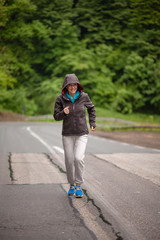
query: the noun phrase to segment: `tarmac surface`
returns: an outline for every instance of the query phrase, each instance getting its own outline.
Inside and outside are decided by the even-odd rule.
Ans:
[[[102,137],[119,141],[128,143],[151,148],[160,149],[160,133],[150,131],[146,132],[140,131],[122,131],[118,130],[120,131],[111,131],[107,132],[103,131],[96,131],[95,134],[97,136]],[[92,134],[92,133],[93,132],[89,133]]]
[[[30,239],[39,240],[61,239],[68,240],[86,239],[113,240],[160,240],[160,234],[159,228],[160,220],[160,196],[159,192],[160,180],[159,170],[160,168],[160,151],[153,148],[147,148],[99,137],[90,135],[85,158],[84,190],[85,196],[81,199],[67,196],[67,192],[69,188],[66,177],[64,163],[64,157],[61,139],[61,125],[48,123],[30,123],[20,122],[13,123],[9,122],[0,124],[0,214],[0,240],[26,240]]]

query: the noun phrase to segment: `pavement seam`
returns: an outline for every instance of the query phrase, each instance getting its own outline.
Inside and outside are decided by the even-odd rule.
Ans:
[[[110,226],[112,230],[112,233],[117,237],[116,240],[123,240],[123,238],[121,237],[119,232],[116,232],[113,226],[110,222],[106,220],[102,212],[101,208],[97,206],[93,198],[90,198],[87,192],[87,190],[83,189],[84,193],[85,194],[87,198],[87,202],[91,201],[92,205],[98,210],[99,214],[99,218],[101,218],[103,222]]]
[[[117,238],[114,240],[123,240],[123,238],[121,237],[119,232],[116,232],[114,228],[110,222],[106,220],[103,214],[101,208],[96,205],[94,199],[90,198],[88,194],[86,189],[83,189],[84,195],[85,195],[87,199],[87,203],[90,202],[91,202],[93,207],[94,207],[98,210],[99,216],[100,219],[106,224],[111,227],[111,230],[114,235]],[[61,172],[66,174],[66,170],[65,172],[60,166],[59,168],[59,165],[54,162],[50,155],[49,155],[45,153],[44,153],[47,158],[48,158],[50,162],[56,166],[59,170]],[[83,213],[79,210],[81,209],[77,208],[76,203],[75,201],[78,199],[74,198],[73,199],[69,198],[72,202],[72,207],[73,207],[78,211],[81,216],[83,216]],[[65,186],[69,184],[61,184],[63,189],[67,192],[67,190]],[[99,240],[102,239],[110,240],[108,239],[110,238],[104,238],[104,234],[102,238],[99,235],[98,238]],[[101,233],[102,231],[104,232],[100,226],[99,225],[99,224],[97,225],[101,228]],[[88,224],[87,222],[86,224]],[[87,209],[86,210],[87,212]],[[94,232],[94,229],[93,230]]]
[[[8,168],[10,172],[10,176],[11,182],[13,185],[15,180],[14,178],[14,174],[12,166],[11,157],[12,157],[12,153],[10,152],[8,156],[8,160],[9,166]]]
[[[92,239],[101,240],[110,240],[110,238],[107,234],[97,222],[97,217],[92,214],[88,209],[87,204],[88,203],[84,202],[84,198],[82,199],[78,199],[73,196],[68,196],[68,197],[70,204],[74,211],[77,217],[79,217],[81,221],[82,221],[84,226],[87,228],[94,238]],[[61,184],[64,191],[67,193],[68,189],[68,184]],[[77,214],[78,212],[78,216]]]
[[[68,199],[69,203],[73,210],[74,214],[76,217],[77,218],[78,218],[83,225],[89,232],[93,238],[93,240],[100,240],[99,237],[98,239],[94,231],[91,230],[83,217],[81,213],[75,204],[75,202],[74,202],[72,197],[68,196]],[[69,184],[61,184],[61,187],[66,194],[68,189]],[[73,199],[76,200],[80,200],[78,199]]]
[[[43,154],[48,158],[50,162],[58,168],[60,172],[66,174],[66,170],[65,172],[58,164],[56,164],[50,156],[51,155],[49,155],[46,153]]]

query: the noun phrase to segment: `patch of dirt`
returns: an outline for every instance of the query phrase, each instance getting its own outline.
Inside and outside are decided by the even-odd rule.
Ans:
[[[25,118],[22,114],[18,114],[9,112],[0,112],[0,122],[9,121],[24,121],[25,119]]]
[[[160,149],[160,133],[151,132],[147,132],[129,131],[115,131],[107,132],[97,131],[95,132],[90,132],[90,134],[110,139],[115,140],[122,142],[128,143],[140,146],[147,147],[151,148]]]

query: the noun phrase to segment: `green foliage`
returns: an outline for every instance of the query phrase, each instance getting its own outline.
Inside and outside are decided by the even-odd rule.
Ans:
[[[131,21],[131,25],[133,25],[140,28],[152,28],[159,29],[160,25],[160,1],[158,0],[151,0],[153,1],[147,0],[130,0],[131,2],[131,10],[132,16]]]
[[[15,83],[16,83],[16,79],[9,75],[4,72],[0,71],[0,88],[4,88],[6,90],[10,88],[13,88]]]
[[[157,0],[150,1],[138,0],[108,0],[107,2],[102,0],[80,0],[76,1],[70,0],[38,0],[14,0],[10,1],[4,0],[0,0],[0,15],[2,16],[0,20],[0,108],[9,109],[18,112],[22,112],[25,104],[25,112],[28,114],[46,113],[53,112],[54,102],[58,94],[61,94],[61,88],[65,74],[74,72],[78,77],[84,87],[84,91],[88,92],[92,100],[96,106],[102,106],[108,109],[112,109],[124,113],[129,113],[137,111],[160,113],[160,31],[160,2]]]
[[[53,112],[53,104],[57,97],[61,92],[61,90],[63,82],[63,78],[57,78],[53,77],[53,78],[49,80],[43,81],[39,87],[37,87],[36,91],[36,95],[35,100],[39,106],[39,113],[42,114],[46,114],[49,112]]]
[[[37,107],[34,101],[35,100],[30,100],[27,98],[27,94],[25,89],[22,86],[21,88],[9,90],[8,91],[5,89],[0,89],[1,92],[0,97],[0,106],[4,109],[8,110],[13,109],[11,110],[18,113],[22,113],[24,108],[26,114],[31,115],[37,113]]]
[[[113,102],[111,106],[112,106],[112,108],[118,112],[124,113],[124,114],[128,113],[132,113],[134,109],[135,106],[135,108],[137,107],[138,109],[137,105],[142,104],[138,102],[141,100],[141,96],[138,91],[134,90],[132,89],[134,88],[128,88],[124,86],[125,87],[119,87],[116,92],[116,97],[115,97]]]
[[[137,92],[137,94],[133,96],[137,96],[137,102],[135,98],[134,101],[130,101],[132,104],[133,110],[141,109],[143,107],[155,109],[156,112],[157,107],[156,103],[158,91],[157,90],[159,91],[159,86],[160,82],[159,73],[157,69],[157,65],[152,57],[148,56],[144,58],[140,57],[137,53],[133,52],[132,52],[130,56],[127,59],[126,64],[124,68],[124,73],[122,77],[120,78],[119,82],[126,85],[128,87],[132,89],[132,90],[135,89],[134,94]]]

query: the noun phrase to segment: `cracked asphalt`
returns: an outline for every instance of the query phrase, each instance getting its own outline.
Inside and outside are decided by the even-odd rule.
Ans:
[[[90,135],[85,158],[85,172],[84,176],[85,182],[83,186],[85,195],[83,199],[77,199],[73,197],[68,197],[67,192],[69,186],[66,179],[64,160],[61,138],[61,124],[41,123],[15,123],[9,122],[7,123],[0,123],[0,214],[0,240],[6,240],[11,239],[15,240],[32,239],[36,240],[63,239],[70,240],[78,239],[135,240],[160,240],[160,194],[159,190],[160,182],[160,152],[158,149],[147,148],[97,137]]]

